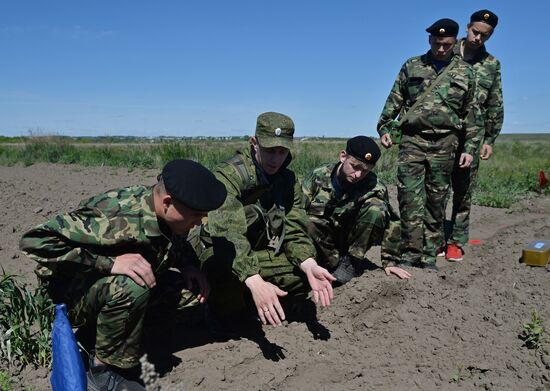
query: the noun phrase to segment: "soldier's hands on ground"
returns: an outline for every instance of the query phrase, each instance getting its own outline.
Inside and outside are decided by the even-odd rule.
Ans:
[[[200,303],[204,303],[207,299],[209,295],[210,291],[210,285],[205,274],[196,267],[191,265],[187,265],[183,271],[186,288],[194,293],[198,291],[197,298]]]
[[[140,254],[134,253],[130,253],[128,254],[124,254],[116,257],[111,270],[111,274],[120,275],[125,275],[129,277],[140,286],[146,286],[150,288],[154,287],[156,284],[156,280],[151,267],[150,263],[145,260]]]
[[[392,273],[401,279],[408,279],[412,277],[412,274],[405,270],[399,267],[393,266],[389,266],[391,267],[386,267],[384,270],[387,276],[390,276]]]
[[[462,168],[466,168],[470,167],[471,164],[473,159],[472,155],[471,155],[467,153],[462,153],[459,160],[459,167]]]
[[[386,148],[390,148],[393,145],[390,134],[388,132],[380,137],[381,144]]]
[[[258,274],[246,278],[245,283],[252,293],[252,297],[256,306],[259,317],[263,324],[269,324],[274,326],[279,325],[285,320],[285,314],[279,301],[279,297],[287,296],[287,292],[282,290],[275,285],[266,281]]]
[[[488,160],[491,156],[493,153],[493,149],[491,145],[487,144],[483,144],[480,151],[480,158],[483,160]]]
[[[320,303],[322,307],[329,306],[333,296],[332,282],[337,279],[329,273],[326,269],[318,265],[316,261],[312,258],[309,258],[300,264],[301,270],[305,273],[313,293],[313,299],[315,303]]]

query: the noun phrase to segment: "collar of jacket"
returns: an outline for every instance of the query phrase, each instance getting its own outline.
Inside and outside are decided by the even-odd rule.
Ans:
[[[153,186],[148,188],[147,192],[143,194],[143,197],[141,201],[142,207],[142,224],[143,230],[146,236],[151,237],[160,237],[162,236],[168,239],[170,237],[169,230],[165,223],[163,223],[164,226],[162,230],[155,211],[153,195]]]
[[[468,61],[469,63],[473,63],[481,61],[489,55],[485,47],[485,45],[483,45],[483,46],[479,48],[474,57],[472,60]],[[463,39],[458,40],[455,45],[453,49],[454,54],[462,57],[461,52],[461,48],[462,42],[465,42],[466,38],[461,38]]]

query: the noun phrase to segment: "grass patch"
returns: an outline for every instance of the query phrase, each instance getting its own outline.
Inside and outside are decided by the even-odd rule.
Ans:
[[[85,166],[102,166],[125,167],[131,170],[136,168],[161,169],[167,161],[177,158],[193,159],[210,168],[232,156],[236,150],[247,146],[247,139],[237,138],[226,140],[202,139],[190,139],[124,144],[119,141],[95,143],[74,140],[66,137],[30,137],[17,144],[0,144],[0,165],[11,165],[21,163],[29,165],[39,162],[70,164],[77,164]],[[550,138],[546,135],[531,135],[523,140],[520,135],[503,135],[495,145],[494,154],[489,161],[481,161],[472,201],[479,205],[506,208],[522,198],[535,195],[539,191],[538,172],[543,169],[550,177]],[[296,141],[293,153],[293,160],[290,166],[301,178],[320,164],[337,161],[339,151],[345,147],[346,139],[305,139]],[[388,184],[396,184],[397,158],[397,148],[384,150],[376,168],[379,177]],[[544,193],[550,194],[547,188]]]
[[[32,291],[22,282],[14,276],[3,273],[0,277],[0,358],[7,360],[9,366],[17,362],[25,365],[32,364],[48,367],[51,362],[51,339],[50,335],[54,314],[54,305],[43,292],[41,286]]]

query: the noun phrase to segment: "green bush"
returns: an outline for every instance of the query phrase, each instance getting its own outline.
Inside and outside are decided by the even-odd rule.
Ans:
[[[16,361],[23,364],[35,364],[43,366],[49,366],[51,361],[51,339],[50,335],[54,312],[54,306],[50,299],[44,294],[43,289],[39,287],[32,291],[14,276],[3,273],[0,277],[0,358],[5,359],[11,365]]]

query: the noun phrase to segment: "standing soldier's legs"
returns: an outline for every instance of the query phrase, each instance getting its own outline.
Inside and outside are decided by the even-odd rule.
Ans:
[[[460,168],[456,163],[453,170],[452,177],[453,199],[453,205],[451,221],[452,225],[451,235],[448,242],[462,247],[468,242],[469,236],[469,221],[472,195],[479,166],[479,151],[476,151],[470,168]]]
[[[428,159],[428,166],[426,176],[426,211],[424,219],[424,251],[423,249],[424,262],[431,264],[435,264],[436,258],[436,251],[441,244],[441,239],[443,236],[443,227],[445,215],[445,203],[449,189],[454,162],[454,156],[458,141],[456,135],[450,135],[435,139],[431,143]]]
[[[426,198],[425,191],[425,171],[426,155],[425,151],[428,145],[420,136],[414,136],[404,135],[399,148],[398,157],[398,197],[401,221],[401,234],[402,238],[401,251],[401,259],[405,262],[416,263],[420,262],[422,256],[424,227],[423,226],[425,202]]]
[[[332,270],[338,266],[340,254],[337,244],[337,240],[336,235],[338,235],[337,231],[333,228],[331,221],[315,216],[308,215],[308,222],[307,227],[308,231],[308,235],[312,238],[315,245],[318,257],[317,261],[321,265],[329,270]]]
[[[354,224],[350,224],[348,240],[348,253],[358,259],[364,259],[368,250],[374,245],[380,245],[382,242],[384,231],[389,219],[388,209],[386,203],[382,200],[375,198],[371,198],[363,205],[359,212]]]

